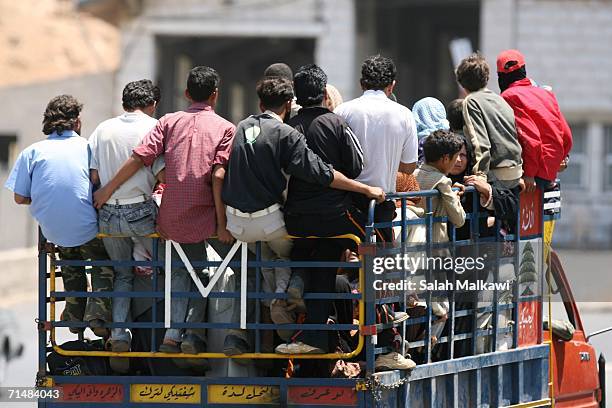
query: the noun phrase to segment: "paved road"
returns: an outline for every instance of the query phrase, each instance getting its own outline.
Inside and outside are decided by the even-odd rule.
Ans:
[[[560,251],[560,255],[573,288],[583,300],[595,300],[589,298],[590,294],[596,293],[598,302],[580,303],[581,314],[587,334],[605,327],[612,326],[612,276],[609,272],[612,261],[612,252],[607,253],[578,251]],[[34,384],[37,361],[37,338],[34,320],[37,312],[35,279],[25,278],[11,284],[23,286],[9,288],[1,287],[5,281],[0,282],[0,307],[10,310],[18,317],[18,326],[15,333],[24,341],[25,348],[23,357],[9,365],[5,386],[30,386]],[[608,389],[612,395],[612,332],[591,339],[598,352],[603,352],[607,357],[608,361],[607,376]],[[35,261],[24,263],[24,273],[34,273]],[[19,403],[19,404],[2,404],[2,407],[14,407],[19,408],[34,407],[34,404]],[[612,408],[612,400],[607,405]]]

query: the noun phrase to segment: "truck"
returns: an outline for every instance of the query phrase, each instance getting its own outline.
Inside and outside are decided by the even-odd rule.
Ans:
[[[447,218],[433,216],[432,198],[439,194],[436,190],[388,194],[387,199],[398,201],[397,219],[390,223],[374,222],[374,201],[371,205],[363,243],[357,236],[336,236],[359,243],[359,262],[324,262],[314,259],[307,262],[282,262],[291,267],[335,267],[358,272],[358,288],[350,293],[305,293],[304,300],[324,298],[353,301],[356,305],[356,320],[349,324],[310,325],[298,323],[279,326],[260,319],[260,300],[284,296],[261,292],[261,268],[280,261],[262,261],[259,244],[253,258],[246,257],[246,245],[236,244],[243,252],[241,261],[219,260],[196,261],[183,259],[159,261],[155,244],[151,261],[62,261],[55,258],[54,248],[41,237],[39,247],[39,349],[36,387],[44,392],[38,402],[40,407],[103,406],[188,406],[227,407],[252,406],[314,407],[605,407],[605,361],[588,341],[590,337],[612,331],[612,327],[587,336],[560,260],[550,245],[556,219],[560,217],[541,191],[521,193],[514,228],[504,231],[498,221],[490,235],[480,236],[478,222],[489,215],[479,212],[477,192],[469,186],[463,194],[474,194],[474,208],[465,217],[470,226],[470,239],[457,241],[454,227],[449,225],[450,242],[441,246],[431,241],[433,227]],[[98,347],[69,348],[58,341],[57,331],[70,327],[86,328],[86,323],[61,321],[57,313],[65,297],[92,297],[92,292],[69,292],[58,290],[62,265],[140,266],[152,269],[150,290],[98,295],[153,299],[146,322],[111,323],[107,326],[146,330],[147,348],[117,353]],[[231,357],[215,350],[193,355],[162,353],[157,350],[161,333],[167,328],[204,328],[219,333],[231,328],[246,328],[254,337],[254,352]],[[262,351],[262,337],[265,330],[355,331],[357,339],[353,350],[324,354],[284,355]],[[205,295],[211,300],[232,302],[244,309],[248,299],[256,299],[255,321],[247,321],[243,312],[240,321],[210,321],[190,324],[168,321],[171,296],[194,298]],[[212,269],[211,281],[222,279],[228,268],[252,268],[256,278],[256,291],[246,292],[246,272],[233,290],[220,290],[201,284],[196,292],[171,292],[167,271],[179,265]],[[232,360],[266,362],[288,367],[284,376],[241,374],[180,374],[161,363],[195,361],[206,358],[212,364],[235,364]],[[359,373],[342,377],[301,377],[290,370],[307,360],[352,362],[361,361]],[[398,340],[400,353],[409,352],[418,364],[411,370],[376,370],[376,357],[390,352],[390,344],[380,344],[382,335],[391,331]],[[436,287],[439,266],[377,268],[388,259],[451,259],[454,263],[444,274],[447,286]],[[123,357],[156,369],[136,369],[123,376],[105,371],[74,369],[95,362],[104,364],[110,358]],[[409,318],[403,322],[381,321],[377,312],[383,304],[408,311]],[[457,260],[467,254],[482,255],[484,266],[479,273],[459,272],[466,269],[465,259],[460,266]],[[375,228],[396,228],[397,241],[393,244],[376,243]],[[418,198],[427,202],[424,217],[410,217],[409,201]],[[409,236],[416,227],[425,230],[425,240],[410,243]],[[72,368],[60,372],[50,367],[50,362],[60,360]],[[433,305],[445,307],[446,313],[442,318]],[[562,308],[559,317],[552,312]]]

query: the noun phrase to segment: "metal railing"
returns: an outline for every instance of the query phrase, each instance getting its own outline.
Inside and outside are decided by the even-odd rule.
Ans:
[[[366,242],[362,243],[355,235],[346,235],[324,238],[351,239],[358,245],[360,262],[322,262],[262,261],[261,248],[258,242],[254,261],[249,259],[247,266],[256,270],[256,291],[248,293],[248,300],[255,300],[255,322],[247,322],[247,330],[254,331],[255,339],[254,352],[231,356],[216,352],[208,352],[196,354],[166,353],[157,351],[155,345],[156,334],[165,329],[163,322],[158,322],[158,309],[157,300],[164,298],[165,293],[158,290],[159,271],[165,266],[158,258],[157,237],[153,246],[153,261],[68,261],[57,260],[44,241],[40,241],[39,264],[40,288],[39,317],[40,325],[45,328],[39,332],[39,371],[46,372],[46,330],[50,330],[51,349],[62,355],[71,356],[174,358],[306,359],[349,359],[358,355],[365,349],[368,373],[374,372],[374,357],[389,350],[375,347],[376,334],[392,325],[400,328],[403,340],[406,336],[406,328],[411,325],[425,323],[425,339],[409,344],[409,348],[425,347],[426,362],[432,362],[431,326],[436,320],[431,311],[432,291],[426,293],[426,314],[422,317],[409,319],[400,325],[376,323],[376,304],[397,303],[406,310],[406,297],[377,297],[372,285],[372,268],[373,256],[366,248],[372,241],[375,228],[401,227],[400,243],[406,243],[408,226],[423,225],[427,228],[427,243],[409,249],[419,251],[425,249],[429,253],[436,247],[431,239],[435,222],[448,222],[447,217],[434,217],[432,211],[432,199],[440,193],[436,190],[391,194],[386,198],[401,201],[401,220],[391,222],[374,222],[374,201],[370,205],[366,230]],[[287,298],[286,294],[268,294],[261,291],[261,267],[283,266],[307,268],[327,267],[359,268],[359,293],[305,293],[303,299],[357,300],[359,304],[359,324],[321,324],[317,325],[291,324],[276,325],[260,322],[260,301],[264,299]],[[72,351],[63,349],[57,344],[56,329],[62,327],[89,327],[86,322],[64,322],[56,320],[56,303],[64,297],[127,297],[131,298],[144,297],[153,299],[151,322],[108,323],[105,327],[112,327],[151,329],[151,351],[114,352],[110,351]],[[153,290],[144,292],[75,292],[57,291],[56,282],[58,275],[56,268],[63,266],[130,266],[147,266],[153,268],[152,283]],[[449,292],[448,334],[438,339],[438,344],[449,343],[447,358],[453,359],[453,342],[487,336],[491,337],[491,352],[497,349],[497,335],[513,330],[513,348],[518,347],[518,329],[516,323],[512,329],[498,327],[499,312],[511,309],[514,323],[518,321],[518,300],[534,300],[520,295],[515,284],[512,305],[498,305],[497,292],[490,307],[455,310],[454,292]],[[291,355],[261,352],[261,330],[313,330],[330,331],[359,330],[358,344],[354,350],[348,353],[338,353]],[[456,241],[455,226],[449,223],[450,238],[449,247],[453,253],[457,246],[466,242],[477,245],[487,241],[505,241],[518,242],[520,238],[520,213],[517,218],[516,234],[501,236],[497,222],[495,236],[487,239],[480,239],[478,231],[480,218],[486,217],[487,213],[480,213],[478,193],[473,187],[467,187],[464,194],[473,194],[473,208],[465,217],[470,226],[470,238],[466,241]],[[190,323],[172,322],[172,328],[227,329],[239,329],[239,322],[223,323]],[[426,214],[424,218],[409,220],[407,216],[407,200],[418,197],[426,201]],[[471,316],[474,320],[471,333],[455,334],[455,318]],[[478,330],[475,324],[477,313],[491,313],[493,317],[492,329]],[[237,292],[211,292],[208,297],[212,299],[218,298],[235,299],[241,295]],[[218,267],[221,261],[193,261],[193,266],[197,268]],[[172,292],[173,297],[195,298],[201,296],[199,292]],[[398,248],[380,248],[378,255],[395,252]],[[183,261],[172,261],[172,268],[184,267]],[[240,261],[231,261],[227,267],[240,268]],[[513,264],[518,265],[519,253],[515,251]],[[476,342],[472,340],[472,353],[476,355]],[[50,269],[47,269],[47,258],[51,254]],[[47,302],[49,306],[49,317],[47,320]],[[494,268],[496,278],[499,268]],[[49,294],[46,284],[49,278]],[[399,250],[408,250],[404,245]]]

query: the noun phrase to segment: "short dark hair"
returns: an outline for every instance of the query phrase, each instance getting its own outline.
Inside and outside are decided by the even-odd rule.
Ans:
[[[447,115],[447,119],[449,122],[451,131],[462,130],[464,125],[463,112],[463,99],[456,99],[451,101],[446,108]]]
[[[218,87],[220,80],[219,74],[212,68],[204,66],[197,66],[190,70],[187,82],[187,90],[192,100],[196,102],[203,102],[209,99]]]
[[[446,155],[453,156],[459,152],[463,146],[463,142],[461,138],[452,132],[444,130],[437,130],[427,136],[424,142],[423,148],[426,162],[432,163],[437,161]]]
[[[323,70],[318,66],[314,64],[308,64],[299,68],[293,79],[295,94],[299,105],[306,107],[320,105],[324,99],[327,82],[327,76]]]
[[[367,58],[363,63],[361,70],[361,77],[360,81],[363,88],[367,90],[371,89],[374,90],[381,90],[387,87],[395,80],[396,74],[396,68],[392,60],[389,58],[378,55]]]
[[[136,109],[142,109],[159,102],[160,98],[160,91],[158,87],[153,84],[151,80],[145,79],[130,82],[123,88],[122,100],[123,108],[127,111],[132,111]]]
[[[488,63],[482,54],[478,53],[474,53],[462,60],[456,70],[456,76],[457,80],[461,86],[470,92],[478,91],[486,86],[489,80],[490,70]]]
[[[281,77],[289,80],[293,80],[293,73],[291,68],[285,63],[279,62],[281,63],[275,63],[270,65],[265,69],[263,74],[264,78]]]
[[[54,132],[61,133],[66,130],[75,130],[78,119],[83,106],[77,99],[70,95],[63,94],[52,98],[47,105],[43,117],[43,134],[48,135]]]
[[[270,78],[264,78],[257,83],[256,90],[259,98],[264,107],[268,109],[276,109],[281,107],[285,103],[292,100],[294,96],[292,82],[287,79],[279,77],[272,77]]]

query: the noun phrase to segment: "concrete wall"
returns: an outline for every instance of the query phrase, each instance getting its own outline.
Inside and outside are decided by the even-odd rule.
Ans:
[[[600,0],[483,0],[481,15],[481,38],[482,50],[493,68],[498,51],[508,48],[517,48],[523,52],[526,58],[528,75],[539,83],[552,86],[558,98],[562,110],[570,123],[587,123],[587,137],[584,187],[572,190],[565,189],[563,195],[563,215],[555,234],[557,245],[594,248],[612,248],[612,193],[602,191],[604,166],[604,125],[612,123],[612,25],[612,2]],[[493,71],[490,84],[492,89],[497,89],[496,76]]]
[[[123,59],[117,77],[117,85],[141,78],[156,78],[158,73],[156,65],[174,61],[159,61],[155,43],[155,36],[182,36],[210,38],[218,36],[316,38],[315,62],[321,65],[328,74],[330,83],[335,84],[346,98],[355,96],[358,84],[354,74],[355,28],[353,0],[322,1],[318,0],[297,0],[289,2],[264,2],[252,0],[237,0],[230,3],[219,0],[203,2],[194,0],[169,1],[149,0],[144,3],[141,15],[122,26]],[[118,102],[113,109],[121,111]],[[115,91],[118,96],[121,90],[118,86]]]
[[[31,144],[44,138],[42,131],[42,118],[46,105],[51,98],[60,94],[72,94],[85,105],[82,114],[83,129],[81,134],[87,138],[99,122],[111,117],[112,98],[114,85],[112,73],[105,73],[19,87],[0,88],[0,100],[4,101],[0,118],[0,133],[12,133],[17,134],[18,140],[15,155],[10,164],[11,168],[20,151]],[[17,206],[13,200],[13,193],[3,188],[0,191],[0,250],[15,248],[30,247],[36,245],[37,239],[37,225],[30,215],[27,206]],[[8,171],[0,171],[0,181],[3,186],[8,176]]]

